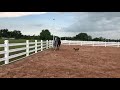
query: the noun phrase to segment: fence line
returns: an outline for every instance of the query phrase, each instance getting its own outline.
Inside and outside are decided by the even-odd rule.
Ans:
[[[53,46],[53,40],[49,40],[48,42],[48,40],[44,41],[43,40],[39,41],[35,40],[35,42],[29,42],[29,40],[25,40],[27,41],[24,43],[10,43],[8,42],[10,41],[6,40],[5,39],[4,44],[0,44],[0,48],[2,47],[5,49],[1,51],[0,50],[0,55],[5,55],[2,57],[0,57],[0,62],[3,61],[4,61],[4,64],[9,64],[10,62],[9,60],[20,56],[25,55],[26,57],[30,55],[31,52],[32,54],[32,52],[36,53],[40,51],[44,51],[46,49],[52,48]],[[100,46],[109,47],[107,46],[112,47],[120,47],[120,42],[108,42],[92,41],[75,41],[67,40],[63,40],[61,41],[62,45],[73,45],[88,46]],[[14,46],[18,46],[22,45],[20,46],[24,45],[24,47],[12,49],[9,48]],[[10,55],[10,53],[16,52],[19,51],[23,51],[21,50],[25,50],[25,52],[21,52],[17,54]]]
[[[120,42],[108,42],[94,41],[77,41],[65,40],[60,41],[62,42],[62,45],[74,45],[87,46],[101,46],[108,47],[106,46],[115,47],[120,47]]]
[[[0,56],[0,62],[3,61],[4,61],[4,64],[8,64],[11,62],[8,60],[24,55],[26,55],[26,57],[30,55],[31,52],[37,53],[38,52],[40,51],[38,50],[42,51],[46,49],[52,48],[53,46],[53,41],[51,40],[47,41],[49,40],[43,41],[42,39],[39,43],[36,39],[35,42],[29,42],[29,40],[26,40],[26,43],[9,43],[9,40],[5,40],[4,43],[5,44],[0,44],[0,47],[3,47],[5,49],[2,51],[0,51],[0,55],[4,54],[3,55],[5,56],[1,58]],[[24,45],[25,47],[18,48],[12,49],[10,49],[10,46],[21,46],[19,45]],[[23,50],[25,50],[25,52],[23,52],[16,54],[10,55],[11,52],[15,52],[20,51]],[[30,46],[31,45],[33,46]],[[31,49],[33,50],[30,50]]]

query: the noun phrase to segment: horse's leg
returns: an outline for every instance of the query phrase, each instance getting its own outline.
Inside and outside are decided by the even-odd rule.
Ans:
[[[57,49],[57,45],[55,43],[55,52]]]
[[[59,51],[59,45],[58,43],[57,48]]]
[[[59,42],[57,46],[57,47],[59,51]]]
[[[56,50],[56,46],[55,44],[53,50],[55,51]]]

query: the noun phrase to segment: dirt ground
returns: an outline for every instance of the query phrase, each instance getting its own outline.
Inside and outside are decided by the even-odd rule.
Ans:
[[[22,60],[12,63],[8,65],[2,66],[0,68],[0,78],[120,78],[120,48],[114,47],[101,47],[83,46],[61,46],[60,50],[58,51],[48,50],[41,52],[38,53],[28,57]],[[73,48],[75,47],[79,47],[79,51],[75,51]]]

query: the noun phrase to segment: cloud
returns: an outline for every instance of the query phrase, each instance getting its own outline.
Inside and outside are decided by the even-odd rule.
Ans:
[[[28,25],[31,26],[38,27],[42,27],[44,25],[42,24],[34,24],[32,25]]]
[[[30,15],[35,15],[44,14],[48,12],[0,12],[0,18],[11,17],[18,17]]]
[[[110,32],[111,32],[111,35],[113,31],[114,35],[114,37],[116,37],[115,34],[116,36],[115,32],[116,33],[120,31],[120,12],[79,12],[77,13],[73,13],[74,15],[75,22],[71,23],[73,24],[68,27],[63,28],[63,31],[68,32],[72,32],[74,33],[79,32],[77,33],[84,32],[89,33],[91,32],[95,34],[96,34],[97,37],[98,33],[102,35],[103,35],[104,31],[105,33]],[[104,35],[105,37],[105,34]],[[110,37],[110,34],[109,35]],[[113,38],[113,35],[112,36]]]
[[[120,30],[120,12],[91,12],[89,13],[90,12],[81,14],[78,13],[79,16],[76,17],[77,21],[71,25],[68,29],[68,30],[73,31],[73,30],[70,29],[74,29],[74,32],[76,31],[76,32],[80,31],[84,32],[87,32],[92,31],[90,32],[99,31],[107,31],[116,30]]]

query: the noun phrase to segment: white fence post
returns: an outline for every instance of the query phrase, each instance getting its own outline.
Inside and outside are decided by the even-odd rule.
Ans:
[[[81,47],[82,45],[82,40],[81,42]]]
[[[35,53],[37,53],[37,40],[35,40]]]
[[[51,48],[52,41],[50,39],[49,42],[49,48]]]
[[[53,40],[51,41],[52,45],[51,47],[53,48],[54,46],[54,41]]]
[[[93,47],[94,45],[94,40],[93,42]]]
[[[46,49],[48,49],[48,40],[46,40]]]
[[[49,48],[51,48],[50,43],[51,45],[51,40],[49,40],[48,43]]]
[[[53,43],[54,45],[54,40],[52,40],[52,49],[54,46]]]
[[[69,43],[70,46],[70,41],[68,41]]]
[[[48,42],[48,48],[50,48],[49,43],[49,39]]]
[[[5,46],[4,49],[5,53],[4,56],[5,60],[5,64],[8,64],[9,62],[9,41],[7,40],[4,41]]]
[[[29,40],[26,40],[26,56],[29,56]]]
[[[106,40],[105,42],[105,48],[106,46]]]
[[[118,48],[120,44],[118,41]]]
[[[50,40],[49,45],[50,43],[50,49],[52,46],[52,40]]]
[[[43,40],[41,40],[41,51],[43,51]]]
[[[98,44],[99,46],[99,42],[98,40]]]

